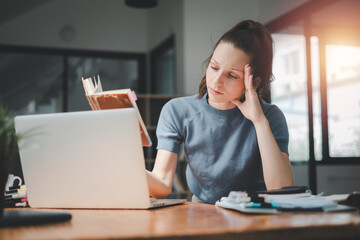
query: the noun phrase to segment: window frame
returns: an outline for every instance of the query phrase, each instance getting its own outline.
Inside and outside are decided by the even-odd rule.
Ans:
[[[62,100],[63,98],[62,107],[62,112],[68,112],[68,84],[69,80],[68,73],[68,57],[88,57],[114,59],[121,59],[134,60],[138,61],[138,66],[139,85],[140,87],[137,93],[140,94],[149,92],[146,86],[147,79],[146,78],[146,54],[144,53],[119,52],[115,51],[84,50],[80,49],[66,49],[62,48],[42,47],[17,46],[13,45],[6,45],[0,44],[0,53],[11,53],[34,54],[41,54],[53,56],[59,56],[63,58],[62,87]]]
[[[155,47],[150,51],[150,85],[151,85],[150,89],[150,93],[153,94],[157,94],[157,80],[158,78],[156,70],[157,68],[157,59],[163,55],[163,54],[169,50],[173,49],[175,51],[174,62],[174,68],[175,70],[174,75],[173,90],[172,88],[173,93],[177,93],[177,89],[176,68],[176,51],[175,34],[172,34],[162,42]]]

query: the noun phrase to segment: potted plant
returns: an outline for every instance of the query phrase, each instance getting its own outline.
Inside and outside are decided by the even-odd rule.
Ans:
[[[0,217],[3,216],[3,202],[4,198],[5,186],[7,180],[9,168],[13,158],[17,150],[17,142],[20,137],[16,134],[13,119],[7,116],[7,113],[1,101],[0,102]]]

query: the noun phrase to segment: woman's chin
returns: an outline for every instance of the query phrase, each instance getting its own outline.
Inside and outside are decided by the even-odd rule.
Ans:
[[[217,109],[224,110],[231,109],[237,106],[230,100],[228,99],[210,98],[209,96],[208,102],[211,106]]]

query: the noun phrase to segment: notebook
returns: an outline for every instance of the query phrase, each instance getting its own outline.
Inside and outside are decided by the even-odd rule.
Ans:
[[[92,111],[87,111],[19,116],[15,117],[15,128],[17,133],[27,133],[28,136],[19,142],[19,150],[24,179],[26,185],[29,205],[34,208],[79,208],[124,209],[146,209],[184,203],[186,199],[161,199],[150,204],[150,200],[145,169],[145,163],[136,110],[130,108],[123,109]]]

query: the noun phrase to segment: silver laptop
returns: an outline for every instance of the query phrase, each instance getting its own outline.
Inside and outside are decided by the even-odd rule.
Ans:
[[[19,142],[20,158],[30,206],[36,208],[85,208],[144,209],[184,203],[186,199],[162,199],[151,203],[150,199],[145,170],[145,163],[141,141],[137,112],[133,109],[118,109],[114,110],[88,111],[77,112],[44,114],[21,116],[15,118],[16,133],[27,133],[28,136]]]

